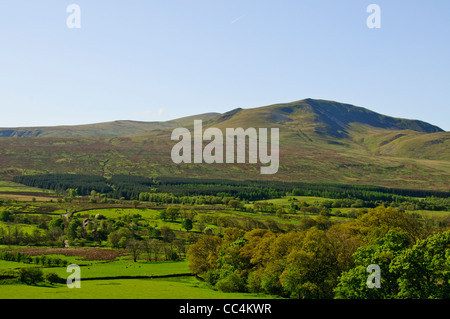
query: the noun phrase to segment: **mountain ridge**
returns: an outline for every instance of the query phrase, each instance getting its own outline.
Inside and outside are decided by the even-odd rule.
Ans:
[[[7,128],[0,128],[0,137],[96,137],[111,137],[122,136],[155,130],[175,128],[176,127],[187,124],[192,121],[194,117],[207,120],[220,114],[220,113],[209,112],[197,115],[184,117],[166,121],[145,121],[123,120],[118,120],[107,122],[94,123],[90,124],[70,125],[44,126]]]
[[[332,101],[305,99],[297,101],[246,109],[239,108],[223,113],[206,113],[202,116],[192,116],[172,121],[151,123],[149,131],[145,121],[139,129],[123,130],[129,124],[140,126],[137,122],[129,121],[108,122],[103,136],[87,136],[85,131],[62,132],[68,135],[78,133],[86,136],[45,136],[41,134],[36,138],[22,138],[0,137],[0,179],[11,179],[16,175],[59,173],[72,173],[98,175],[108,177],[119,174],[148,176],[182,176],[198,178],[273,180],[368,185],[398,188],[450,190],[450,133],[423,121],[392,118],[366,109]],[[177,142],[171,140],[171,131],[176,127],[193,128],[194,118],[203,120],[203,130],[213,126],[222,129],[244,127],[265,128],[278,127],[280,134],[280,165],[277,174],[264,176],[260,174],[261,164],[205,164],[175,164],[171,159],[171,150]],[[104,129],[101,125],[88,126],[93,130],[86,132],[93,134]],[[48,134],[61,134],[61,127],[59,132],[49,130]]]
[[[269,118],[272,122],[295,121],[290,115],[296,111],[308,112],[315,116],[315,121],[323,124],[321,128],[315,129],[318,134],[330,135],[337,138],[346,137],[349,123],[356,122],[386,129],[395,129],[399,130],[408,129],[415,131],[427,133],[444,132],[441,128],[423,121],[401,118],[396,118],[380,114],[365,108],[335,101],[320,100],[307,98],[302,100],[253,108],[237,108],[224,113],[212,112],[189,116],[167,121],[150,121],[116,120],[116,121],[76,125],[46,126],[8,128],[0,128],[0,137],[75,137],[98,136],[124,136],[130,134],[137,134],[155,130],[172,129],[181,125],[189,125],[189,121],[199,119],[213,123],[221,123],[231,119],[243,112],[254,112],[260,110],[271,110]],[[239,124],[249,124],[246,120]]]

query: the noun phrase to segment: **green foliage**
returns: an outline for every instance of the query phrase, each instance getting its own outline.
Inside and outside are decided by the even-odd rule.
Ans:
[[[408,234],[390,231],[374,245],[360,248],[354,255],[356,267],[342,274],[340,281],[336,289],[336,297],[349,299],[372,298],[382,299],[395,298],[419,299],[440,298],[447,298],[450,294],[450,231],[434,234],[412,245]],[[371,264],[376,264],[380,266],[381,272],[381,287],[377,289],[369,289],[364,281],[367,277],[366,267]]]
[[[50,267],[67,266],[67,261],[56,257],[48,257],[44,255],[42,256],[35,256],[33,257],[26,254],[20,253],[21,252],[14,253],[7,251],[0,251],[0,259],[9,261],[20,262],[30,264],[34,263],[35,264]]]
[[[52,272],[51,272],[44,274],[44,280],[51,284],[59,283],[63,283],[66,281],[57,274]]]
[[[23,267],[25,268],[20,268],[19,273],[19,277],[21,281],[29,285],[33,285],[44,280],[43,273],[41,269],[36,267]]]
[[[449,237],[450,231],[433,234],[412,215],[390,208],[379,207],[374,209],[370,209],[350,223],[329,225],[319,221],[307,229],[285,233],[278,233],[268,230],[257,229],[246,231],[235,228],[224,228],[223,237],[205,236],[189,248],[189,266],[195,273],[203,275],[211,285],[223,291],[244,291],[261,292],[293,298],[444,298],[449,291]],[[381,270],[381,289],[370,289],[366,283],[369,274],[365,269],[372,264],[379,265]],[[328,219],[320,215],[315,219]]]
[[[435,234],[419,242],[399,256],[392,262],[390,270],[392,273],[398,276],[398,284],[399,288],[398,295],[399,298],[413,298],[417,299],[436,298],[448,298],[450,295],[450,231]]]
[[[326,183],[283,182],[279,181],[243,181],[219,179],[206,179],[175,177],[166,177],[148,178],[140,176],[124,175],[115,175],[108,179],[102,177],[73,174],[48,174],[46,175],[28,175],[15,177],[14,181],[30,186],[53,190],[65,193],[68,188],[72,194],[88,196],[94,191],[117,199],[122,198],[126,199],[168,203],[192,203],[192,196],[205,196],[204,202],[214,204],[220,203],[226,198],[231,198],[225,203],[234,209],[241,209],[243,204],[238,201],[255,201],[280,197],[289,194],[296,196],[316,196],[340,200],[341,204],[346,202],[347,207],[375,207],[382,202],[395,203],[404,207],[412,205],[417,209],[444,210],[450,210],[449,193],[440,191],[399,189],[370,186],[362,186]],[[255,208],[263,211],[270,211],[270,206]],[[327,208],[331,208],[331,201]]]
[[[336,297],[350,299],[362,298],[366,299],[395,298],[398,290],[397,280],[398,278],[389,271],[392,261],[400,254],[412,244],[408,234],[390,230],[384,237],[377,239],[376,244],[367,246],[362,246],[355,252],[354,257],[356,267],[342,274],[340,281],[336,289]],[[367,287],[366,280],[369,274],[365,271],[370,264],[375,264],[379,266],[381,271],[381,288],[377,289],[371,289]]]
[[[0,221],[7,222],[12,221],[13,219],[13,213],[6,209],[2,209],[0,213]]]
[[[244,280],[233,272],[230,272],[225,278],[218,280],[215,286],[215,287],[221,291],[229,293],[236,292],[245,292],[246,290],[246,286]]]
[[[190,219],[184,219],[182,222],[182,226],[186,231],[190,231],[193,227],[193,221]]]

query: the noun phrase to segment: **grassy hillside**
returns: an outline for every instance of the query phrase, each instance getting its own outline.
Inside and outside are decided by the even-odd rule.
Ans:
[[[115,174],[133,174],[147,176],[166,176],[209,177],[228,179],[263,179],[289,181],[347,183],[403,188],[448,190],[450,186],[450,133],[430,124],[415,120],[398,119],[379,114],[360,107],[329,101],[307,99],[295,102],[248,109],[238,109],[219,115],[212,113],[167,122],[145,123],[116,122],[98,125],[97,135],[114,131],[116,135],[126,134],[127,129],[117,129],[121,124],[134,126],[134,134],[119,136],[45,137],[43,133],[36,137],[16,138],[6,137],[0,138],[0,178],[9,179],[16,175],[43,173],[84,173],[109,177]],[[194,119],[203,119],[203,129],[214,127],[221,129],[243,127],[268,128],[275,127],[280,129],[280,169],[275,175],[260,175],[260,164],[174,164],[171,159],[171,149],[177,143],[169,138],[173,128],[182,126],[191,129]],[[95,134],[88,130],[83,130],[80,135]],[[139,131],[152,127],[147,132]]]
[[[2,128],[0,128],[0,137],[77,137],[100,136],[107,136],[111,137],[116,136],[122,136],[144,132],[158,130],[166,130],[186,125],[188,123],[192,122],[192,117],[190,116],[174,120],[162,122],[148,122],[121,120],[110,122],[82,125],[65,126],[45,127]],[[218,116],[218,113],[206,113],[195,116],[195,118],[206,120]]]

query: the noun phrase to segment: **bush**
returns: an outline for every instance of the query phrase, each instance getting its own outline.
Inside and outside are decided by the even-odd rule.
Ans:
[[[50,272],[52,273],[47,273],[45,276],[45,281],[46,281],[51,284],[58,283],[63,283],[64,281],[64,279],[60,277],[60,276],[55,273],[54,273]]]
[[[43,274],[42,270],[36,267],[28,267],[24,268],[19,269],[19,277],[21,281],[27,284],[32,285],[37,284],[35,283],[43,281]]]
[[[223,292],[244,292],[245,290],[245,283],[243,279],[235,274],[234,272],[233,272],[229,274],[229,275],[222,279],[217,282],[216,287],[218,289],[222,291]]]
[[[179,255],[174,251],[170,249],[166,254],[168,260],[174,261],[179,260]]]
[[[215,286],[218,281],[220,278],[220,274],[217,272],[211,269],[209,270],[208,270],[205,276],[205,281],[209,283],[211,286]]]
[[[13,219],[13,213],[12,213],[9,211],[5,209],[0,212],[0,221],[7,222],[12,221]]]

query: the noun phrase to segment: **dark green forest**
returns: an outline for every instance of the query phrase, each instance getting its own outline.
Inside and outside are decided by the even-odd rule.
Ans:
[[[265,181],[243,181],[170,177],[159,177],[149,178],[140,176],[124,175],[114,175],[109,179],[99,176],[72,174],[48,174],[46,175],[34,175],[16,176],[12,181],[29,186],[52,190],[59,194],[63,194],[70,190],[78,196],[89,196],[93,191],[109,198],[131,200],[178,203],[189,200],[185,197],[198,196],[232,197],[242,201],[253,201],[270,199],[288,195],[297,196],[311,196],[350,201],[350,205],[354,204],[361,207],[376,207],[381,205],[400,206],[406,207],[411,204],[415,209],[438,210],[450,210],[450,192],[418,190],[397,189],[369,186],[358,186],[341,184],[289,182]]]

